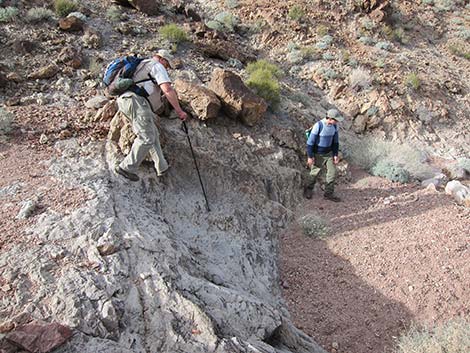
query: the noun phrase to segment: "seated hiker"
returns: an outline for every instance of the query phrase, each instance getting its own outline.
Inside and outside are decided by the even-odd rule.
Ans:
[[[146,97],[131,91],[127,91],[120,95],[117,100],[118,108],[132,123],[132,130],[137,135],[129,153],[115,169],[117,173],[133,181],[139,181],[137,170],[149,152],[154,164],[158,176],[161,176],[170,168],[164,156],[160,145],[159,132],[154,122],[155,113],[162,107],[162,92],[181,120],[185,121],[188,116],[180,106],[177,95],[172,87],[171,82],[166,69],[171,68],[172,55],[166,50],[161,49],[152,58],[143,60],[136,69],[133,79],[138,87],[143,88],[148,96]]]
[[[312,198],[313,192],[317,177],[321,170],[326,168],[326,182],[324,194],[324,198],[332,201],[339,202],[340,198],[334,195],[334,190],[336,174],[336,169],[335,165],[339,163],[338,150],[339,152],[339,139],[337,123],[344,120],[337,109],[329,109],[325,118],[315,123],[307,140],[307,154],[308,156],[307,163],[310,170],[307,183],[304,189],[304,197],[308,199]]]

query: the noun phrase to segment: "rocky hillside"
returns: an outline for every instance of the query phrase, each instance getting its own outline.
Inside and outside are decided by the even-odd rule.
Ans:
[[[469,124],[469,5],[464,1],[292,1],[281,3],[265,1],[168,1],[146,0],[77,2],[70,12],[55,8],[53,2],[0,0],[0,143],[2,222],[0,238],[0,348],[5,351],[114,352],[325,352],[320,346],[293,325],[279,286],[279,231],[290,222],[301,199],[304,129],[335,105],[347,116],[341,134],[350,138],[374,136],[425,151],[428,162],[441,158],[439,167],[445,172],[460,160],[468,161],[470,148],[466,129]],[[128,127],[116,111],[115,103],[104,97],[100,78],[106,64],[115,57],[130,53],[149,55],[163,47],[173,50],[180,63],[170,73],[185,107],[194,117],[187,124],[206,187],[211,211],[207,213],[185,134],[169,111],[159,122],[164,148],[173,170],[164,178],[157,178],[152,168],[142,166],[140,183],[131,184],[111,171],[133,139]],[[247,79],[247,64],[264,58],[280,67],[280,102],[270,107],[240,82]],[[188,40],[178,43],[161,34],[161,27],[174,23],[184,30]],[[347,178],[347,162],[341,170]],[[49,340],[32,340],[42,335]],[[225,88],[225,78],[233,85]]]

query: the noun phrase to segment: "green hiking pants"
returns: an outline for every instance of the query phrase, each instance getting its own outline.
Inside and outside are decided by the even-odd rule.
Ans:
[[[117,99],[119,110],[132,122],[132,130],[137,135],[129,153],[120,164],[120,168],[132,173],[136,173],[138,168],[149,153],[155,166],[158,175],[168,169],[168,164],[164,156],[160,145],[159,134],[158,130],[154,122],[154,115],[148,102],[145,98],[132,93],[126,93]]]
[[[336,175],[336,167],[333,160],[333,153],[327,154],[314,154],[315,161],[311,168],[310,172],[308,176],[307,187],[313,189],[319,174],[326,167],[326,173],[325,194],[330,195],[334,194],[334,190]]]

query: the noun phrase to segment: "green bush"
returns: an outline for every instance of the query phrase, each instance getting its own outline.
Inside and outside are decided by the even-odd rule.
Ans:
[[[410,87],[415,90],[417,90],[420,88],[421,84],[421,82],[417,74],[415,73],[409,73],[405,78],[405,82],[406,86]]]
[[[106,17],[112,22],[118,22],[121,20],[122,16],[122,12],[120,8],[116,6],[112,6],[106,10]]]
[[[327,222],[318,215],[314,214],[309,214],[300,218],[298,222],[302,229],[304,235],[311,237],[324,237],[329,235],[331,231],[329,226]]]
[[[298,5],[294,5],[289,9],[288,16],[291,20],[298,21],[300,21],[305,15],[305,13],[303,9]]]
[[[433,328],[423,328],[419,329],[415,327],[411,328],[407,333],[400,338],[396,352],[399,353],[466,353],[470,352],[470,322],[466,319],[462,318],[448,321]]]
[[[266,70],[258,70],[251,73],[247,81],[247,85],[252,89],[261,97],[267,101],[272,107],[276,107],[280,101],[280,86],[278,81],[274,75],[270,71]]]
[[[18,13],[18,9],[14,7],[7,7],[5,8],[0,8],[0,23],[4,23],[12,21],[17,15]]]
[[[319,25],[316,29],[316,33],[321,37],[326,36],[329,32],[329,28],[325,25]]]
[[[12,128],[12,124],[14,117],[13,113],[10,112],[1,107],[0,108],[0,135],[6,135],[10,132]]]
[[[76,11],[78,7],[76,3],[74,1],[66,0],[54,0],[54,7],[55,11],[60,17],[64,17],[71,13],[72,12]]]
[[[409,182],[410,178],[410,174],[402,165],[382,160],[378,162],[375,166],[372,167],[371,172],[373,175],[383,177],[396,182],[405,183]]]
[[[29,9],[26,15],[26,20],[27,22],[36,23],[50,20],[54,18],[54,12],[49,9],[42,7],[35,7],[30,9]]]
[[[172,43],[177,44],[184,42],[188,40],[188,37],[185,31],[181,28],[175,24],[169,24],[160,28],[159,33],[162,38]]]
[[[249,63],[246,68],[247,73],[250,74],[254,73],[256,71],[269,71],[272,75],[273,76],[279,78],[282,76],[282,71],[275,65],[264,59],[262,59],[255,62]]]

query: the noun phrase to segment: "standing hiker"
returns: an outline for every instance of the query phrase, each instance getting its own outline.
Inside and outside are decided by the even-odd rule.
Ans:
[[[307,140],[307,154],[308,156],[307,163],[310,170],[307,183],[304,189],[304,197],[308,199],[312,198],[314,188],[317,177],[321,170],[326,167],[326,181],[324,194],[324,198],[332,201],[339,202],[340,198],[334,195],[334,190],[336,175],[336,169],[335,165],[339,163],[338,151],[339,149],[339,139],[337,123],[345,120],[335,108],[328,110],[325,118],[315,123]]]
[[[172,68],[172,55],[166,50],[161,49],[152,58],[143,60],[136,69],[133,79],[137,86],[146,90],[148,98],[130,91],[127,91],[119,96],[117,100],[118,108],[132,123],[132,130],[137,135],[129,153],[115,169],[116,173],[121,175],[132,181],[138,181],[139,177],[136,173],[138,168],[149,152],[154,164],[158,176],[162,176],[170,167],[164,156],[160,145],[159,132],[154,122],[154,118],[155,114],[162,105],[162,99],[161,94],[163,93],[168,101],[172,106],[181,120],[185,121],[188,117],[186,112],[184,112],[180,106],[177,95],[172,87],[171,82],[166,69]]]

